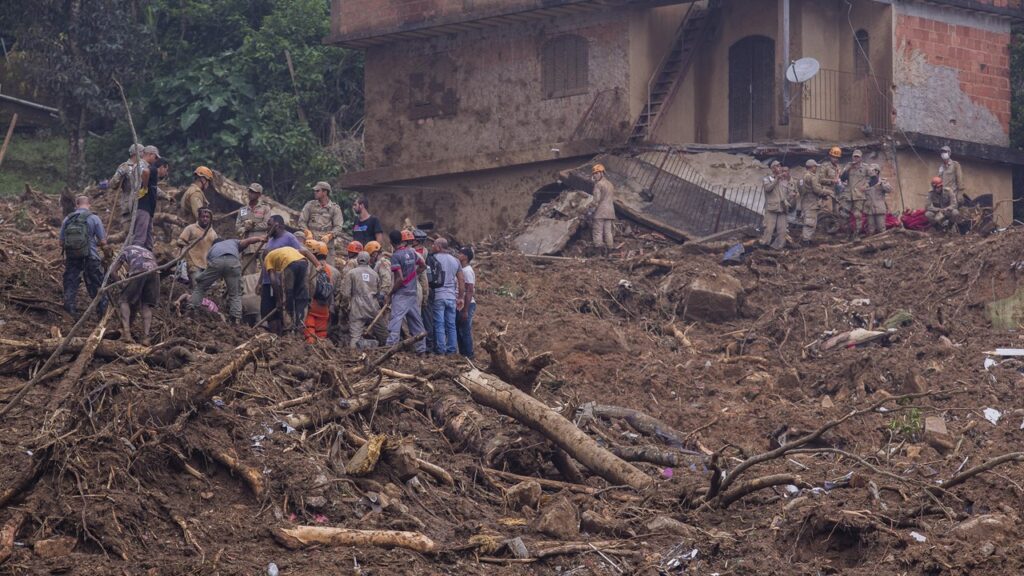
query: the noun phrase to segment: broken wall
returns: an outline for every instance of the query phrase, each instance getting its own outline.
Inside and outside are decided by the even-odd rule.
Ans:
[[[573,18],[564,18],[373,47],[367,50],[365,69],[366,117],[366,167],[372,168],[429,162],[438,163],[460,158],[538,148],[568,141],[597,98],[612,98],[601,122],[622,132],[623,138],[631,125],[626,102],[629,86],[629,20],[627,11],[611,10]],[[562,97],[544,97],[542,86],[541,55],[544,42],[563,35],[576,35],[585,39],[588,55],[586,91]],[[622,97],[613,98],[617,88]]]
[[[1006,147],[1009,143],[1010,99],[1009,45],[1011,39],[1010,23],[1008,19],[982,13],[926,4],[896,3],[894,103],[897,123],[901,130]]]
[[[559,171],[579,166],[580,161],[575,159],[548,162],[410,181],[388,186],[368,187],[361,190],[368,196],[374,214],[380,218],[385,229],[396,228],[406,216],[416,223],[432,220],[440,229],[452,231],[460,241],[475,241],[507,229],[522,221],[532,203],[534,192],[556,180]]]

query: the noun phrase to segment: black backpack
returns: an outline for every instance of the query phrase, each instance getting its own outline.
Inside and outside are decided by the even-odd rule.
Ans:
[[[88,219],[92,213],[88,211],[73,214],[69,219],[64,231],[64,235],[63,248],[66,256],[70,258],[86,258],[90,256],[90,234],[88,226]]]
[[[314,300],[321,305],[328,305],[332,303],[334,299],[335,287],[331,280],[329,269],[325,266],[316,276],[314,290]]]
[[[431,253],[427,259],[427,270],[428,286],[431,288],[439,288],[445,286],[445,272],[435,254]]]

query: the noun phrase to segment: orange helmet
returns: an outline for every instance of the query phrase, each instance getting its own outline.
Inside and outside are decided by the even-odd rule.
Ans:
[[[592,173],[603,173],[605,172],[605,168],[603,164],[598,163],[594,165],[592,169]]]
[[[416,238],[411,230],[401,230],[401,240],[404,242],[408,241],[412,241]]]
[[[835,146],[831,148],[828,155],[834,158],[840,158],[842,155],[842,151],[839,147]]]
[[[205,166],[198,166],[194,172],[194,176],[199,176],[212,181],[214,177],[213,171],[209,168]]]
[[[348,244],[347,249],[348,252],[357,254],[363,250],[363,246],[361,242],[354,240]]]
[[[322,256],[326,256],[329,254],[329,250],[327,244],[321,241],[310,239],[306,240],[305,244],[308,249],[316,255]]]
[[[932,186],[941,186],[943,183],[942,177],[936,176],[932,178],[931,183]]]
[[[372,256],[375,253],[381,250],[381,245],[376,241],[371,241],[366,243],[363,249]]]

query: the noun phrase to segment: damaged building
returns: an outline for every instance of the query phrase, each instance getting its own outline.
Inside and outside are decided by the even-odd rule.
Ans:
[[[698,168],[684,167],[689,152],[711,151],[779,158],[795,166],[837,144],[847,153],[860,146],[898,189],[889,203],[893,212],[924,206],[930,178],[939,171],[939,148],[948,145],[963,166],[968,196],[990,195],[1000,225],[1012,219],[1012,173],[1021,156],[1009,148],[1011,25],[1024,15],[1021,0],[711,0],[696,3],[655,0],[333,0],[330,43],[365,50],[365,170],[343,175],[340,185],[367,193],[376,212],[392,223],[403,216],[458,228],[466,238],[480,238],[517,222],[527,214],[537,191],[551,185],[558,174],[605,153],[621,179],[631,171],[647,174],[653,204],[684,206],[694,220],[681,226],[692,236],[722,229],[721,214],[739,206],[758,215],[757,181],[716,183]],[[811,78],[786,79],[792,62],[810,56],[820,67]],[[693,194],[707,196],[695,209],[690,201]]]

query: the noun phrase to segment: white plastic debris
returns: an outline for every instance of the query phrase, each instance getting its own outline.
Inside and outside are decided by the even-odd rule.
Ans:
[[[1002,415],[1000,411],[993,408],[986,408],[983,412],[984,417],[993,425],[997,425]]]
[[[267,567],[267,576],[279,576],[279,568],[274,562],[270,562]]]
[[[859,299],[854,299],[850,301],[850,305],[855,306],[867,306],[871,304],[871,300],[866,298],[857,298]]]
[[[926,542],[927,538],[923,535],[915,531],[911,531],[910,535],[914,540],[920,543]]]
[[[985,354],[1005,357],[1024,356],[1024,348],[998,348],[993,351],[986,351]]]
[[[984,367],[986,371],[995,366],[998,364],[996,361],[991,358],[985,358],[984,363]]]

